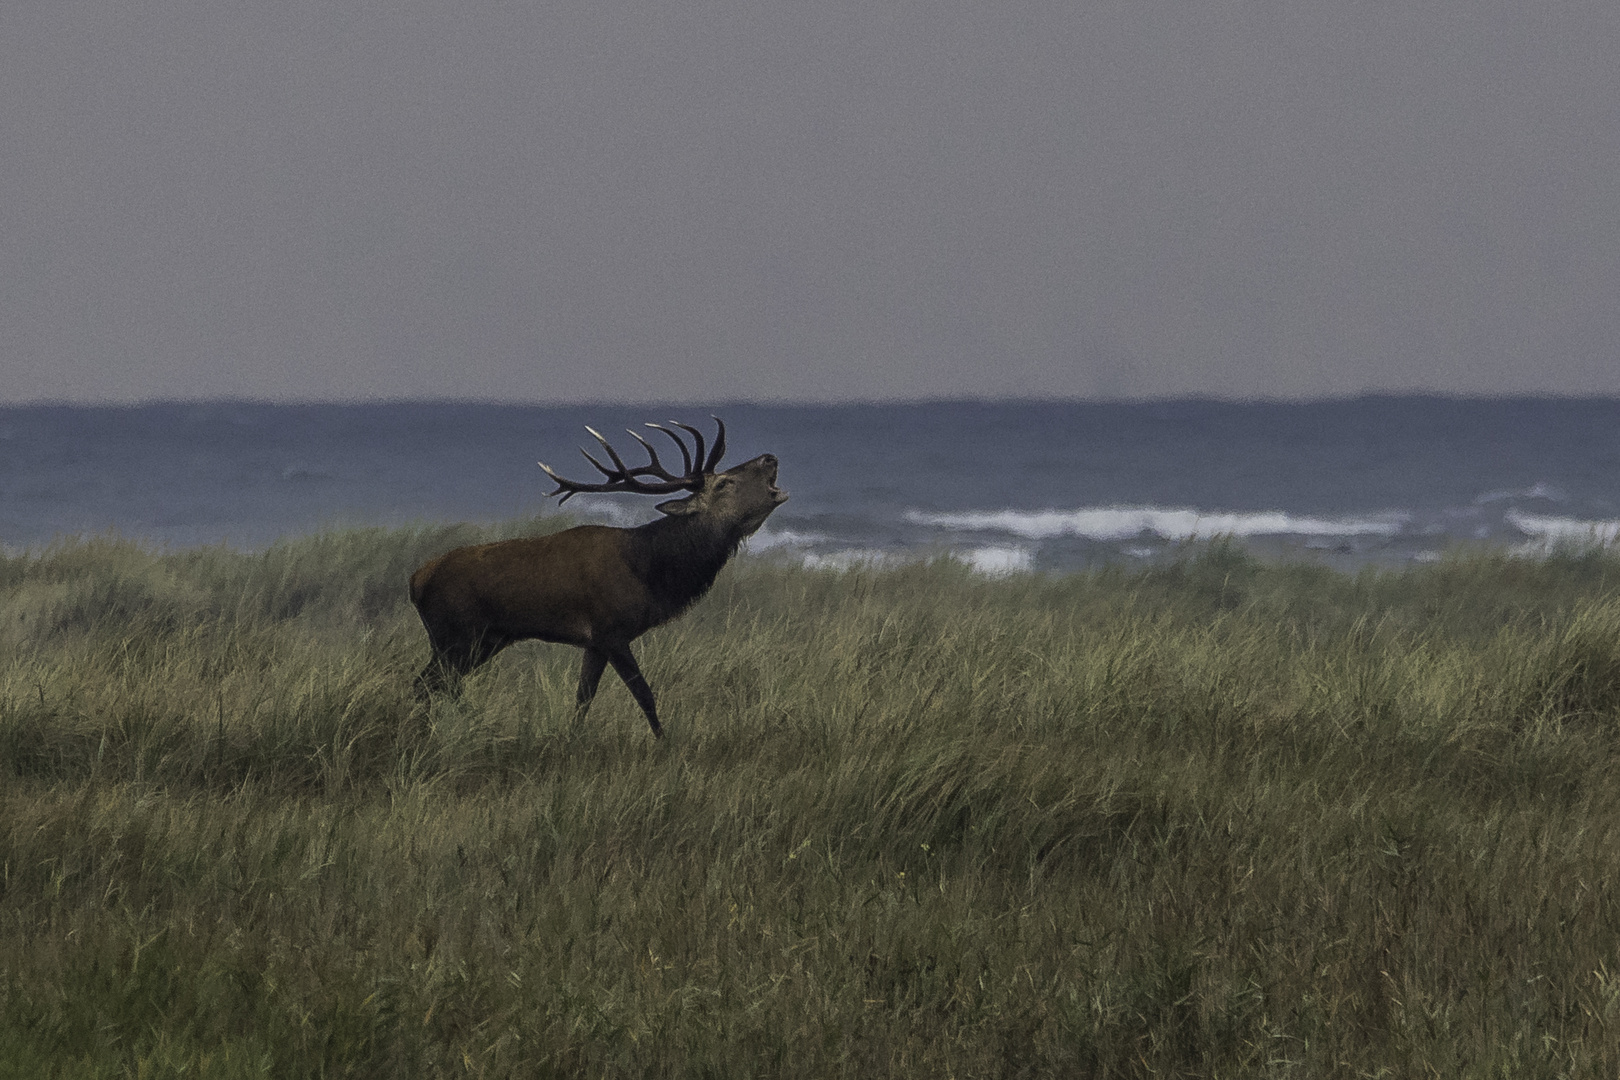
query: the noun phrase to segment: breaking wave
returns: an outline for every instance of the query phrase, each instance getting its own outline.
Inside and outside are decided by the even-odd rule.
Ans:
[[[1590,520],[1559,516],[1525,514],[1518,511],[1508,511],[1503,519],[1530,538],[1532,545],[1551,546],[1566,544],[1600,546],[1613,545],[1620,537],[1620,520]]]
[[[1066,535],[1099,541],[1118,541],[1149,535],[1170,541],[1219,535],[1343,537],[1352,536],[1394,536],[1409,524],[1409,514],[1398,513],[1338,518],[1298,516],[1279,511],[1251,512],[1210,512],[1187,508],[1165,508],[1146,506],[1106,506],[1068,510],[1019,511],[1009,510],[946,513],[906,512],[908,522],[958,531],[995,531],[1037,541]]]

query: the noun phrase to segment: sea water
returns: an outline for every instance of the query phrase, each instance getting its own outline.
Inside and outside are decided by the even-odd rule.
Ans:
[[[782,460],[779,482],[792,495],[747,547],[751,553],[833,568],[953,556],[988,574],[1066,570],[1106,562],[1140,563],[1177,557],[1202,540],[1228,536],[1266,558],[1306,559],[1345,567],[1430,561],[1457,545],[1492,546],[1533,555],[1561,545],[1608,544],[1620,537],[1620,399],[1466,399],[1390,396],[1295,404],[1195,400],[1136,403],[932,402],[909,404],[535,407],[463,403],[275,405],[237,402],[106,407],[32,406],[0,408],[0,543],[11,551],[39,548],[60,537],[110,532],[169,546],[225,543],[250,550],[322,528],[504,519],[557,512],[538,460],[577,480],[598,479],[577,448],[593,445],[586,423],[607,435],[628,461],[643,460],[624,428],[676,418],[712,433],[714,412],[728,425],[728,464],[770,451]],[[639,495],[576,496],[564,510],[577,519],[629,524],[652,519],[656,500]]]

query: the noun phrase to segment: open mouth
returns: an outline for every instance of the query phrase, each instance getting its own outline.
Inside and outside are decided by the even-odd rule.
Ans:
[[[788,499],[788,493],[777,486],[777,467],[773,459],[770,464],[770,474],[767,481],[767,486],[768,493],[777,505]]]

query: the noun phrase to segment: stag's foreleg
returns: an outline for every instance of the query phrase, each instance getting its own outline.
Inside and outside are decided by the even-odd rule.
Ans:
[[[656,704],[652,690],[646,681],[627,644],[605,649],[607,659],[628,688],[645,715],[655,737],[662,738],[662,727],[657,717]]]

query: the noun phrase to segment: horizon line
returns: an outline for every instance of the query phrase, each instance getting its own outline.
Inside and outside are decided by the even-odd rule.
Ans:
[[[522,399],[471,396],[373,397],[264,397],[260,396],[170,397],[155,396],[131,399],[89,399],[43,398],[0,402],[0,410],[43,409],[131,409],[173,407],[323,407],[474,406],[531,409],[665,407],[680,408],[785,408],[918,407],[947,405],[1018,406],[1144,406],[1178,404],[1305,406],[1373,401],[1416,400],[1481,403],[1498,402],[1620,402],[1620,393],[1575,393],[1553,392],[1494,393],[1415,389],[1393,389],[1294,397],[1203,394],[1175,394],[1134,396],[934,395],[831,399],[751,398],[589,398],[562,400]]]

